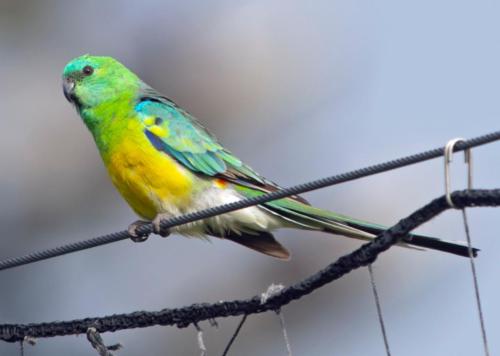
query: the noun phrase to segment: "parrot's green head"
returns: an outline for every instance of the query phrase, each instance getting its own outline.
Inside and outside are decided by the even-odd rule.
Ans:
[[[138,77],[119,62],[113,58],[87,55],[83,55],[72,60],[65,67],[63,73],[63,88],[65,97],[76,106],[77,110],[82,114],[82,110],[91,109],[106,104],[110,104],[131,96],[136,93],[140,83]]]

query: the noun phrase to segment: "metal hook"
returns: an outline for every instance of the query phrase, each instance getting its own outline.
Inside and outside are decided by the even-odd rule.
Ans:
[[[450,185],[450,164],[452,161],[453,152],[455,145],[459,142],[465,142],[464,138],[456,138],[447,142],[444,149],[445,176],[445,192],[446,200],[449,206],[453,208],[457,209],[453,202],[451,198]],[[467,148],[464,152],[464,162],[468,165],[467,174],[467,189],[472,189],[472,162],[471,149]]]

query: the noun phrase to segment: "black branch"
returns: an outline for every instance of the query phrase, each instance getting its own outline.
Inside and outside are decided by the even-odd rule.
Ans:
[[[148,327],[157,325],[184,327],[206,320],[234,316],[262,313],[271,310],[275,311],[295,300],[300,298],[360,267],[369,265],[375,261],[379,254],[385,251],[398,242],[412,230],[446,210],[450,208],[447,203],[444,196],[436,199],[402,220],[392,227],[383,232],[375,239],[349,254],[344,256],[306,279],[286,288],[268,299],[265,303],[261,303],[261,296],[257,295],[247,299],[222,302],[210,304],[206,303],[192,305],[180,308],[166,309],[154,312],[140,311],[127,314],[123,314],[58,322],[31,324],[6,324],[0,325],[0,339],[9,342],[14,342],[22,340],[26,337],[38,338],[70,335],[85,334],[89,328],[93,327],[99,332],[110,332],[127,329]],[[500,205],[500,188],[491,190],[473,190],[457,191],[452,194],[452,199],[457,208],[474,207],[492,207]]]

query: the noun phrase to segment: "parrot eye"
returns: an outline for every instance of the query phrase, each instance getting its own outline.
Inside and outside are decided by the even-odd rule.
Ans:
[[[88,76],[92,74],[94,70],[90,65],[85,65],[87,66],[83,67],[82,72],[85,76]]]

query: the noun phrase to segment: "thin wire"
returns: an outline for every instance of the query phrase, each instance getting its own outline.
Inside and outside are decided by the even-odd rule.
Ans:
[[[378,317],[378,319],[382,333],[385,349],[387,356],[391,356],[390,348],[389,346],[388,339],[384,322],[383,317],[380,301],[376,286],[376,284],[372,267],[372,264],[368,264],[368,269],[370,277],[372,289],[375,301]]]
[[[443,156],[445,148],[438,148],[378,164],[301,184],[269,193],[256,197],[241,200],[236,202],[215,207],[165,220],[161,223],[161,228],[165,230],[181,225],[237,210],[298,194],[346,182],[410,165]],[[83,250],[131,238],[127,231],[123,230],[91,239],[69,244],[54,248],[0,261],[0,270],[3,270]],[[500,130],[488,134],[457,143],[454,147],[454,151],[461,151],[465,149],[478,146],[500,140]],[[152,233],[152,224],[147,224],[137,229],[139,235]]]
[[[477,307],[480,324],[481,329],[484,352],[486,356],[490,355],[488,343],[484,318],[481,302],[478,280],[472,249],[470,233],[467,216],[465,209],[466,208],[462,208],[462,214],[469,252],[469,257],[473,279],[476,303]]]
[[[291,346],[288,335],[286,327],[285,322],[284,316],[281,310],[282,309],[280,309],[276,311],[276,312],[279,318],[281,327],[282,329],[283,336],[285,343],[287,351],[287,355],[290,356],[292,356]]]
[[[482,311],[481,301],[477,274],[475,266],[474,257],[467,216],[465,207],[461,208],[465,232],[467,240],[467,251],[470,262],[475,294],[476,302],[482,337],[484,351],[486,356],[490,355],[489,350],[483,312]],[[456,144],[465,141],[461,138],[456,138],[449,141],[445,146],[444,152],[445,174],[445,189],[446,201],[450,207],[458,209],[455,205],[450,194],[450,181],[449,166],[452,160],[453,149]],[[467,166],[467,189],[472,191],[472,158],[471,149],[467,148],[464,152],[464,159]]]
[[[240,331],[248,316],[249,315],[245,314],[240,321],[236,329],[228,343],[225,348],[223,352],[222,356],[227,356],[228,353],[231,347],[238,335]]]
[[[36,339],[32,337],[28,336],[25,336],[25,337],[20,340],[19,339],[20,347],[20,356],[24,356],[25,352],[25,344],[28,344],[32,346],[36,345]]]

